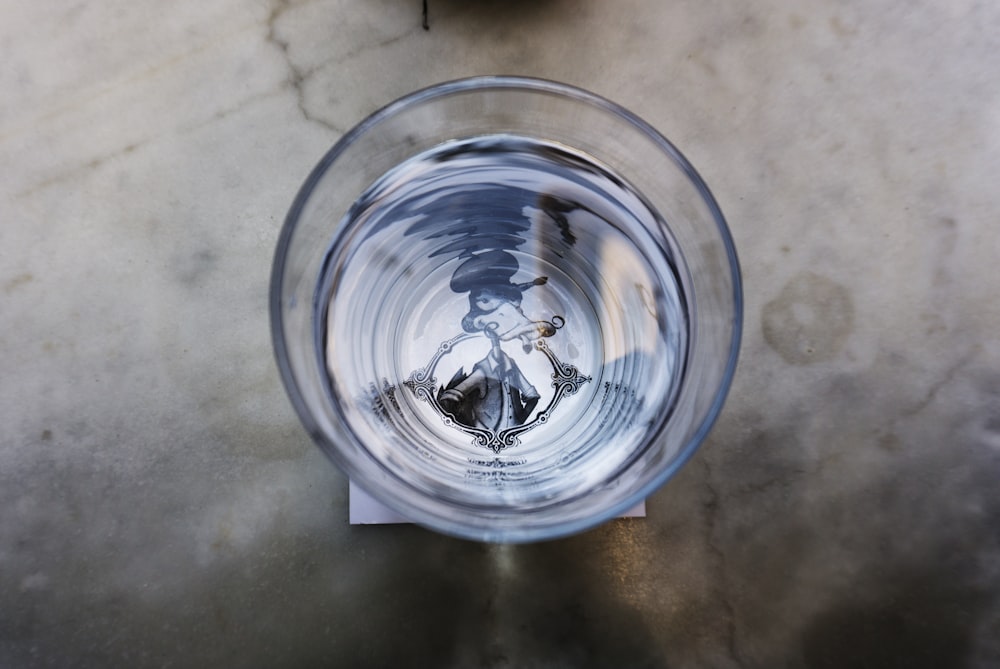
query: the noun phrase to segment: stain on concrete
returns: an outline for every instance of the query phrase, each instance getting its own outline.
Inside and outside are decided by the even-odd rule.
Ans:
[[[34,280],[32,273],[22,273],[5,281],[2,285],[3,292],[8,295],[14,292],[18,288]]]
[[[174,269],[176,277],[184,286],[191,288],[201,288],[204,282],[218,264],[219,258],[215,251],[206,248],[189,255],[178,258],[174,263]]]
[[[831,32],[840,38],[845,39],[855,36],[858,32],[857,28],[846,23],[838,17],[834,16],[829,19],[829,24]]]
[[[792,277],[776,298],[765,304],[762,310],[762,324],[765,341],[790,364],[803,365],[832,359],[841,351],[847,338],[853,329],[854,309],[848,290],[842,285],[830,279],[811,272],[802,272]]]
[[[901,440],[894,432],[888,432],[877,437],[877,443],[880,448],[890,452],[895,452],[901,449],[903,445]]]

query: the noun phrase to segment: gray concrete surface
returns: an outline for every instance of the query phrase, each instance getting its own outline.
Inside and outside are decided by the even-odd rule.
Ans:
[[[997,217],[1000,206],[1000,4],[987,2],[763,0],[746,3],[637,0],[430,0],[430,31],[422,30],[418,0],[199,1],[66,3],[4,3],[0,33],[0,506],[0,667],[836,667],[1000,667],[1000,316]],[[348,527],[345,480],[308,441],[286,399],[272,360],[265,302],[271,258],[282,218],[300,182],[328,147],[364,115],[413,89],[460,76],[488,73],[536,75],[582,86],[631,108],[671,138],[701,171],[728,217],[744,268],[747,319],[741,362],[726,410],[698,456],[648,502],[648,519],[616,521],[575,538],[529,546],[481,546],[406,526]]]

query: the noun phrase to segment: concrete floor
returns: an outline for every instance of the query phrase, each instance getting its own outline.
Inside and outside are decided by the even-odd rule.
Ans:
[[[50,1],[7,5],[0,28],[0,315],[0,667],[286,666],[923,668],[1000,666],[1000,366],[996,215],[1000,208],[1000,4],[969,1],[762,0],[748,3],[636,0],[431,1],[427,32],[416,0],[178,1],[121,0],[75,5]],[[711,186],[730,222],[746,281],[746,326],[739,370],[724,413],[696,458],[648,501],[648,518],[615,521],[580,536],[534,546],[480,545],[405,526],[349,527],[346,480],[310,442],[285,397],[271,354],[267,310],[269,266],[282,219],[299,185],[327,147],[368,113],[413,89],[448,79],[487,72],[541,76],[588,88],[635,111],[674,141]]]

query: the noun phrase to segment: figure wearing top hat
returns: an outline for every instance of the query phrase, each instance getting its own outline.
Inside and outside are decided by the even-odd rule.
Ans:
[[[507,251],[493,250],[473,255],[464,261],[454,272],[450,284],[451,289],[457,293],[469,293],[469,310],[462,320],[462,328],[469,333],[482,332],[491,342],[491,351],[473,366],[468,374],[461,367],[448,384],[439,390],[437,399],[442,408],[458,422],[470,427],[487,429],[494,432],[525,424],[540,399],[539,393],[523,374],[514,360],[503,351],[502,342],[520,340],[525,353],[531,352],[533,340],[553,335],[563,322],[533,321],[527,318],[521,308],[522,293],[531,287],[546,284],[547,277],[539,277],[530,282],[514,284],[511,280],[519,268],[517,259]]]

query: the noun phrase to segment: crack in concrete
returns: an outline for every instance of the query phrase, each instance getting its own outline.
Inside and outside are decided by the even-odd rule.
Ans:
[[[288,0],[276,0],[266,21],[267,29],[266,40],[278,48],[289,70],[288,84],[295,93],[297,107],[307,121],[317,124],[337,134],[343,134],[342,130],[326,120],[311,113],[306,106],[303,85],[305,81],[316,69],[302,69],[295,64],[289,52],[290,43],[278,36],[276,25],[277,21],[283,13],[292,7],[292,2]]]
[[[276,25],[279,18],[288,10],[302,6],[308,2],[292,2],[292,0],[276,0],[267,21],[267,41],[279,49],[289,70],[288,84],[296,93],[297,105],[304,118],[308,121],[316,123],[338,134],[343,134],[345,130],[310,111],[306,104],[303,86],[311,76],[329,64],[331,59],[307,68],[297,65],[293,60],[289,51],[291,43],[279,36]],[[353,59],[366,52],[392,45],[412,35],[420,29],[415,25],[413,28],[376,42],[366,43],[335,57],[336,62],[342,62]]]
[[[275,96],[279,90],[272,89],[246,97],[234,105],[217,111],[207,118],[181,125],[170,131],[153,134],[85,162],[43,179],[14,194],[14,199],[25,199],[44,189],[77,177],[81,173],[99,168],[110,161],[129,155],[150,144],[172,136],[180,136],[203,128],[222,119],[226,118],[242,110],[249,105]]]
[[[339,59],[344,60],[353,59],[359,55],[371,50],[388,46],[400,41],[416,32],[416,29],[411,29],[376,42],[364,44],[343,54]],[[307,72],[307,75],[320,67],[319,66]]]
[[[954,381],[959,371],[967,365],[980,351],[981,347],[977,345],[963,355],[955,364],[948,368],[940,380],[930,386],[925,396],[916,402],[913,406],[904,409],[900,411],[900,418],[907,418],[915,415],[927,407],[933,402],[940,390]]]
[[[737,666],[744,666],[737,645],[736,613],[727,591],[727,560],[724,552],[717,544],[714,539],[717,512],[720,496],[713,483],[711,466],[704,456],[701,460],[703,466],[705,486],[709,494],[709,499],[704,503],[705,513],[706,544],[713,555],[718,566],[720,589],[722,602],[725,612],[727,632],[727,648],[730,655]]]
[[[81,173],[98,168],[110,161],[129,154],[145,144],[156,138],[150,137],[96,157],[86,162],[41,180],[14,194],[14,199],[25,199],[44,189],[67,180],[74,178]]]

